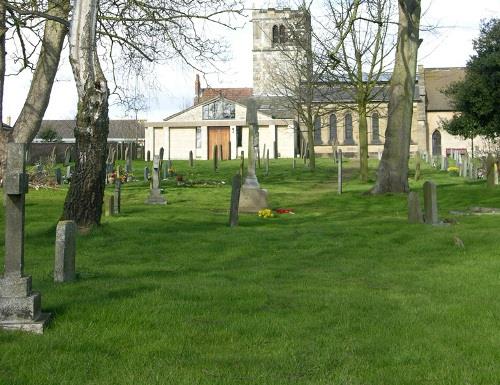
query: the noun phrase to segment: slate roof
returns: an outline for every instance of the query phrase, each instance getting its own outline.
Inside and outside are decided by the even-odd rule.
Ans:
[[[252,96],[253,92],[253,88],[205,88],[201,90],[201,95],[198,99],[196,104],[203,103],[216,97],[221,96],[234,101],[238,101]]]
[[[449,100],[442,91],[452,83],[463,79],[465,75],[465,68],[461,67],[452,67],[448,68],[424,68],[424,76],[427,99],[427,111],[455,111],[454,107],[451,105]]]
[[[145,135],[145,128],[143,122],[129,119],[127,120],[109,120],[109,130],[108,139],[126,139],[135,140],[137,136],[140,139],[144,139]],[[74,135],[73,131],[75,126],[75,120],[43,120],[39,133],[40,133],[49,128],[55,131],[64,139],[73,139]]]

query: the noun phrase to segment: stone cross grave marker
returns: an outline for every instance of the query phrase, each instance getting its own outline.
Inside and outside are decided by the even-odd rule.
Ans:
[[[240,194],[239,211],[242,212],[256,213],[260,210],[268,207],[268,197],[267,190],[261,189],[255,172],[256,147],[254,142],[256,137],[258,134],[258,122],[256,102],[254,98],[249,98],[247,102],[247,106],[246,121],[249,128],[247,172],[244,184],[242,186]]]
[[[241,185],[241,176],[237,173],[232,179],[232,188],[230,208],[230,212],[229,223],[230,227],[234,227],[238,225],[239,218],[238,214],[239,208],[239,204]]]
[[[121,210],[121,186],[122,184],[119,178],[115,180],[114,199],[114,206],[113,210],[114,214],[119,214]]]
[[[28,178],[25,172],[25,165],[26,145],[18,143],[7,143],[7,158],[6,173],[4,181],[5,203],[5,247],[4,274],[0,281],[0,328],[10,330],[20,330],[42,334],[51,314],[41,312],[41,293],[32,292],[31,281],[31,276],[24,276],[24,233],[25,211],[25,195],[28,190]]]
[[[157,155],[155,155],[153,160],[152,181],[152,186],[150,192],[149,198],[146,200],[146,204],[165,205],[167,202],[165,198],[161,195],[160,184],[160,157]]]
[[[419,224],[423,223],[423,216],[420,205],[418,194],[415,192],[410,192],[408,195],[408,221],[410,224],[414,224],[418,223]]]
[[[75,222],[71,220],[67,221],[60,221],[57,225],[56,231],[55,252],[54,281],[57,282],[65,282],[74,280],[76,276],[75,269],[76,239],[77,226]]]
[[[439,223],[438,215],[437,194],[437,189],[435,184],[430,181],[426,181],[423,186],[424,194],[424,207],[425,217],[424,219],[426,224],[434,225]]]
[[[343,181],[342,168],[342,150],[340,149],[339,148],[337,157],[338,161],[338,194],[341,195],[343,191],[342,188]]]

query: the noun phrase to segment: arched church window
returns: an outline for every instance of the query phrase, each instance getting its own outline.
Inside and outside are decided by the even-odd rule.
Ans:
[[[379,130],[379,116],[376,112],[372,114],[372,142],[375,143],[380,143]]]
[[[439,131],[437,130],[436,129],[432,135],[432,155],[435,156],[440,156],[442,152],[441,149],[441,135]]]
[[[279,27],[276,25],[274,25],[272,29],[272,42],[275,43],[279,43]]]
[[[279,42],[282,43],[286,43],[287,39],[286,33],[286,29],[284,25],[280,25],[279,30]]]
[[[319,116],[316,116],[314,120],[314,143],[317,144],[322,144],[321,135],[321,120]]]
[[[331,144],[334,144],[337,139],[337,119],[335,114],[331,114],[330,116],[329,127],[329,140]]]
[[[354,143],[353,136],[352,115],[350,114],[346,114],[344,119],[345,121],[345,143],[348,144],[352,144]]]

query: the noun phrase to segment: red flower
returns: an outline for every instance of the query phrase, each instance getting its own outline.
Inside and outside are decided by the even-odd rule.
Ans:
[[[280,209],[276,209],[275,212],[279,214],[294,214],[293,209],[278,208]]]

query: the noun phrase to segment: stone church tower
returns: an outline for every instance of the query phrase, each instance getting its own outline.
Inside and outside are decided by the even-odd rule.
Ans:
[[[280,88],[281,78],[297,76],[296,71],[289,63],[297,61],[293,58],[305,57],[305,53],[311,46],[311,17],[309,12],[305,10],[293,10],[289,8],[278,9],[270,8],[269,9],[255,10],[252,15],[253,31],[253,95],[258,96],[274,96],[282,94]],[[280,81],[276,81],[278,77]]]

